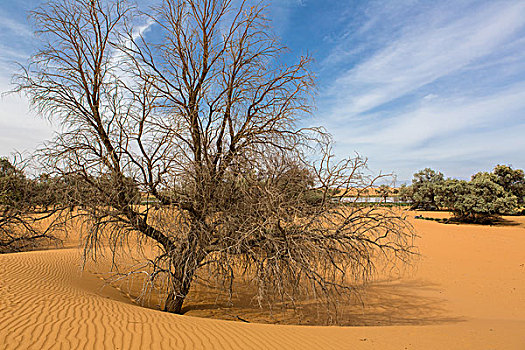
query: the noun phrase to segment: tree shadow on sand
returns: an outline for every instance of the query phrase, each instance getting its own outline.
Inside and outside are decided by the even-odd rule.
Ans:
[[[462,317],[452,316],[450,311],[446,307],[446,299],[439,296],[440,290],[436,284],[420,280],[412,280],[408,281],[377,282],[367,285],[360,294],[361,303],[343,307],[344,315],[341,322],[346,325],[357,326],[383,326],[406,325],[428,325],[459,322],[464,321]]]
[[[408,281],[378,281],[361,288],[357,294],[350,300],[339,304],[337,320],[337,325],[352,326],[388,326],[411,325],[429,325],[462,322],[464,318],[453,316],[446,308],[446,300],[439,296],[440,291],[437,285],[422,280],[410,280]],[[241,293],[234,295],[230,303],[224,295],[217,294],[205,286],[201,285],[196,289],[192,298],[188,300],[183,312],[187,315],[199,317],[208,317],[248,322],[280,324],[323,325],[335,322],[333,315],[328,314],[325,307],[320,303],[306,301],[298,302],[295,310],[289,305],[281,305],[271,310],[266,308],[260,308],[254,300],[250,297],[249,288],[244,288]]]

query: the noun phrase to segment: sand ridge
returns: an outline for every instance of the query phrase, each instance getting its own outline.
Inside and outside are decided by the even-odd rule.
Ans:
[[[419,325],[350,327],[285,326],[254,324],[174,315],[134,305],[127,296],[110,287],[103,288],[104,282],[88,271],[81,272],[79,249],[65,249],[0,255],[0,348],[5,349],[525,349],[525,252],[525,230],[523,226],[493,227],[445,225],[440,223],[416,220],[414,224],[421,238],[419,243],[422,257],[417,270],[410,280],[403,282],[414,296],[423,295],[440,304],[446,317]],[[388,312],[408,313],[410,305],[403,305],[398,308],[393,303]],[[422,310],[421,319],[426,316]]]

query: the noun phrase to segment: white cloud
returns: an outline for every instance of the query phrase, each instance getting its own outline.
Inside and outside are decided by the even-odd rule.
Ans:
[[[11,33],[21,37],[28,38],[28,39],[33,37],[33,33],[31,29],[26,25],[18,22],[6,16],[7,15],[0,14],[0,30],[5,31],[11,32]]]
[[[0,30],[3,34],[0,37],[0,138],[0,156],[6,156],[16,151],[23,152],[27,151],[31,152],[40,144],[52,135],[52,128],[47,121],[37,118],[30,112],[29,103],[24,97],[12,94],[4,95],[13,88],[10,84],[11,76],[16,68],[13,62],[17,61],[24,62],[28,57],[28,44],[34,35],[28,25],[16,21],[0,13]]]
[[[16,151],[22,152],[35,150],[42,142],[50,138],[53,132],[53,128],[48,122],[33,115],[30,111],[28,102],[25,98],[16,95],[0,96],[0,156],[6,156]],[[10,89],[8,82],[5,78],[0,77],[0,91],[4,92]]]
[[[351,116],[367,111],[402,96],[451,73],[459,71],[483,56],[488,55],[512,38],[516,31],[525,26],[525,2],[498,3],[489,3],[489,5],[448,22],[432,19],[429,13],[424,23],[408,24],[403,35],[378,52],[340,76],[326,93],[335,100],[336,105],[331,114],[339,118]]]
[[[16,21],[0,13],[0,74],[3,74],[13,68],[13,61],[22,61],[28,58],[27,45],[33,37],[33,33],[28,25]]]
[[[129,49],[132,48],[133,42],[138,39],[149,31],[155,22],[152,18],[147,18],[144,24],[134,27],[131,34],[131,38],[124,36],[123,39],[124,41],[120,43],[125,47]],[[115,50],[112,54],[111,59],[112,64],[118,67],[118,63],[125,59],[126,55],[119,50]],[[119,73],[125,76],[125,72],[120,70]]]
[[[522,115],[525,108],[525,83],[517,83],[501,92],[488,96],[464,97],[445,97],[433,96],[427,99],[423,99],[416,104],[378,124],[372,123],[365,125],[356,122],[337,129],[334,136],[338,143],[339,152],[356,150],[370,158],[372,166],[397,171],[402,179],[408,179],[415,170],[428,166],[432,166],[448,172],[450,176],[464,176],[480,170],[479,163],[488,169],[497,163],[511,163],[520,168],[525,168],[525,156],[522,151],[525,147],[525,120]]]
[[[379,140],[386,146],[391,145],[402,146],[406,148],[416,147],[420,144],[433,138],[438,138],[462,131],[467,132],[472,129],[502,125],[515,121],[525,111],[525,84],[518,84],[494,95],[469,98],[463,97],[456,97],[440,98],[434,95],[430,98],[424,98],[416,108],[394,117],[387,121],[383,121],[383,128],[378,128],[369,125],[359,128],[360,132],[367,131],[360,135],[355,135],[352,142],[361,143],[370,143]]]
[[[447,175],[466,178],[471,174],[480,170],[488,170],[498,163],[509,163],[519,168],[525,168],[525,80],[525,39],[525,2],[509,1],[490,2],[448,1],[409,5],[401,0],[396,6],[383,9],[372,4],[364,14],[368,17],[338,41],[327,54],[320,66],[338,77],[321,91],[319,115],[322,121],[335,136],[337,155],[346,156],[356,151],[369,158],[371,169],[397,172],[400,179],[409,179],[416,170],[429,166],[444,171]]]

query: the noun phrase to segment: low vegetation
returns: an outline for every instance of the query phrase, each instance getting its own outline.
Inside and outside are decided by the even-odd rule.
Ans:
[[[59,244],[60,240],[56,237],[59,222],[54,215],[57,209],[58,202],[56,196],[59,192],[48,182],[44,176],[34,179],[28,178],[22,168],[5,158],[0,158],[0,253],[18,252],[47,246],[51,243]]]
[[[481,172],[473,175],[470,181],[454,179],[445,179],[442,173],[427,168],[416,173],[411,186],[401,186],[400,191],[400,196],[412,204],[412,209],[435,210],[452,210],[454,220],[461,222],[481,223],[482,224],[493,223],[499,219],[501,215],[519,213],[525,198],[525,179],[523,170],[504,165],[497,165],[492,172]]]

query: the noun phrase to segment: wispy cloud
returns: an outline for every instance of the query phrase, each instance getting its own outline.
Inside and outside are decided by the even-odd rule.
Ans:
[[[347,117],[367,111],[400,97],[436,80],[464,68],[478,59],[491,53],[512,38],[517,31],[525,26],[525,2],[497,3],[488,3],[490,4],[447,22],[440,19],[427,18],[425,22],[408,25],[404,33],[390,44],[343,74],[326,90],[326,95],[337,101],[337,105],[331,113],[341,117]]]
[[[464,97],[442,97],[434,96],[418,101],[386,119],[369,123],[351,122],[345,126],[334,129],[339,152],[350,149],[357,149],[371,159],[373,165],[396,171],[404,178],[408,178],[417,169],[432,165],[441,166],[457,170],[456,162],[462,162],[474,169],[473,161],[481,157],[490,164],[509,162],[523,161],[522,151],[525,144],[523,137],[525,130],[525,120],[522,115],[525,110],[525,83],[517,83],[501,92],[487,96]]]
[[[52,135],[53,129],[47,121],[40,119],[31,113],[28,101],[22,96],[10,94],[4,95],[13,88],[10,83],[12,74],[17,68],[14,62],[23,62],[27,59],[32,48],[33,33],[26,22],[18,22],[14,19],[10,18],[4,13],[0,11],[0,130],[0,156],[6,156],[15,151],[31,151]]]
[[[510,122],[523,122],[523,112],[525,108],[525,84],[519,83],[499,93],[487,96],[471,97],[454,97],[440,98],[436,96],[421,100],[417,105],[389,119],[382,121],[384,128],[378,128],[373,125],[365,125],[360,128],[354,129],[361,135],[355,135],[352,140],[356,143],[374,143],[380,140],[385,146],[394,145],[408,149],[413,149],[432,139],[445,137],[461,131],[468,132],[481,128],[492,127],[499,125],[506,125]]]
[[[336,150],[341,155],[351,154],[355,150],[370,158],[372,168],[396,171],[402,179],[408,179],[415,170],[432,165],[454,176],[466,177],[474,171],[505,162],[525,168],[525,156],[521,150],[525,149],[525,39],[525,2],[508,1],[494,2],[447,1],[424,4],[418,1],[393,1],[387,10],[374,5],[362,10],[366,20],[344,32],[321,61],[321,67],[337,78],[322,82],[319,112],[320,119],[333,132],[337,145]]]
[[[0,14],[0,75],[4,75],[15,67],[14,62],[23,62],[28,58],[31,47],[31,43],[34,37],[32,32],[28,24],[19,22],[9,17],[1,11]]]
[[[15,151],[32,151],[45,140],[49,139],[53,133],[53,129],[49,122],[37,117],[31,113],[28,102],[24,97],[16,95],[7,95],[0,94],[0,156],[6,156]],[[0,92],[4,92],[11,89],[9,81],[9,77],[0,76]]]
[[[17,36],[28,38],[33,38],[33,31],[25,24],[8,17],[6,14],[0,13],[0,30],[6,32],[6,31]]]

